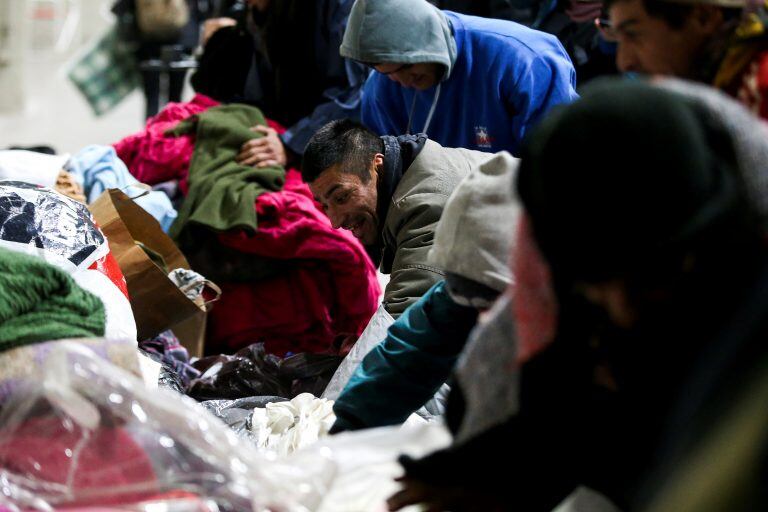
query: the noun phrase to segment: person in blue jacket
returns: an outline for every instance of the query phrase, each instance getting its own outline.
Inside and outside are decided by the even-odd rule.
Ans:
[[[355,0],[340,49],[340,56],[366,64],[375,69],[365,84],[362,101],[362,123],[381,135],[424,132],[433,140],[446,147],[460,147],[490,152],[505,150],[517,155],[521,142],[533,124],[555,105],[570,102],[577,98],[575,70],[568,55],[556,37],[510,21],[475,17],[439,10],[425,0]]]
[[[330,121],[345,118],[360,120],[361,92],[369,71],[366,67],[341,57],[338,52],[353,0],[318,0],[311,2],[300,0],[247,0],[250,7],[247,19],[248,28],[253,33],[256,52],[248,74],[242,101],[260,107],[267,117],[285,126],[288,130],[282,134],[270,127],[254,127],[254,131],[261,132],[266,136],[246,142],[237,158],[240,164],[262,166],[297,164],[311,136]]]
[[[478,318],[479,311],[489,309],[495,300],[512,282],[508,259],[512,238],[519,219],[519,205],[511,190],[519,161],[503,151],[472,170],[449,198],[435,233],[435,239],[428,257],[430,265],[441,267],[446,272],[446,279],[437,283],[419,300],[406,309],[389,329],[386,338],[366,355],[335,402],[333,409],[337,418],[332,428],[332,433],[401,423],[431,399],[448,378]]]

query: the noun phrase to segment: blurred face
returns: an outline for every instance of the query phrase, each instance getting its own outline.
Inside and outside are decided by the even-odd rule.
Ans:
[[[616,62],[619,69],[625,72],[633,72],[689,78],[696,73],[695,64],[707,41],[715,34],[722,24],[722,13],[719,9],[704,5],[696,6],[681,28],[673,28],[663,19],[649,16],[641,0],[620,0],[610,7],[611,34],[618,44]]]
[[[426,90],[436,85],[439,81],[443,72],[443,68],[440,64],[432,63],[405,64],[391,63],[384,63],[374,66],[375,70],[404,87],[419,90]]]
[[[341,228],[349,230],[365,245],[372,245],[377,241],[379,234],[379,220],[377,216],[377,192],[378,174],[375,170],[383,164],[383,155],[377,154],[368,170],[370,178],[366,184],[357,174],[341,172],[337,166],[330,167],[319,175],[310,185],[313,194],[331,221],[334,228]]]

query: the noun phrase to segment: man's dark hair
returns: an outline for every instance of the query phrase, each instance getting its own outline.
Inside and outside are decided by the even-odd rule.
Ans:
[[[666,22],[671,28],[676,29],[682,28],[696,6],[696,3],[681,3],[665,0],[641,0],[644,8],[650,17],[660,19]],[[729,20],[738,18],[741,14],[741,8],[721,7],[723,14],[724,20]],[[626,0],[604,0],[604,12],[608,10],[612,5]]]
[[[641,0],[644,7],[649,16],[662,19],[671,27],[675,29],[681,28],[693,10],[696,4],[679,3],[660,0]],[[604,7],[606,11],[613,5],[626,0],[605,0]]]
[[[333,166],[338,165],[341,172],[359,175],[363,183],[367,183],[370,178],[369,170],[370,164],[377,153],[384,154],[384,146],[381,138],[360,124],[348,119],[343,119],[330,122],[318,130],[310,139],[305,149],[302,165],[302,177],[305,182],[311,183],[324,171]]]

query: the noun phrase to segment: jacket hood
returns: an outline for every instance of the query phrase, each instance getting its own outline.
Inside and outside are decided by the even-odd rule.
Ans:
[[[513,192],[513,186],[519,161],[506,152],[500,152],[470,172],[457,187],[445,205],[428,258],[432,264],[444,270],[482,284],[501,292],[512,283],[512,277],[508,264],[513,232],[518,223],[520,214],[520,204]]]
[[[351,10],[347,26],[340,49],[340,56],[364,63],[375,64],[386,62],[403,64],[424,63],[438,63],[444,66],[446,70],[443,80],[449,77],[458,52],[448,19],[443,12],[424,0],[356,0]]]

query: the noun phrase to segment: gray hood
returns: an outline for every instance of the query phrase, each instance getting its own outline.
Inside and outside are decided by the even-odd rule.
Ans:
[[[512,283],[509,259],[514,231],[518,223],[520,214],[520,204],[512,189],[519,161],[506,152],[500,152],[484,163],[473,169],[456,188],[445,205],[434,236],[433,244],[428,255],[429,263],[451,273],[482,284],[497,291],[501,292]]]
[[[375,64],[386,62],[403,64],[424,63],[439,63],[447,69],[443,81],[449,77],[457,54],[456,44],[447,18],[444,13],[424,0],[356,0],[352,7],[340,50],[340,56],[364,63]]]

